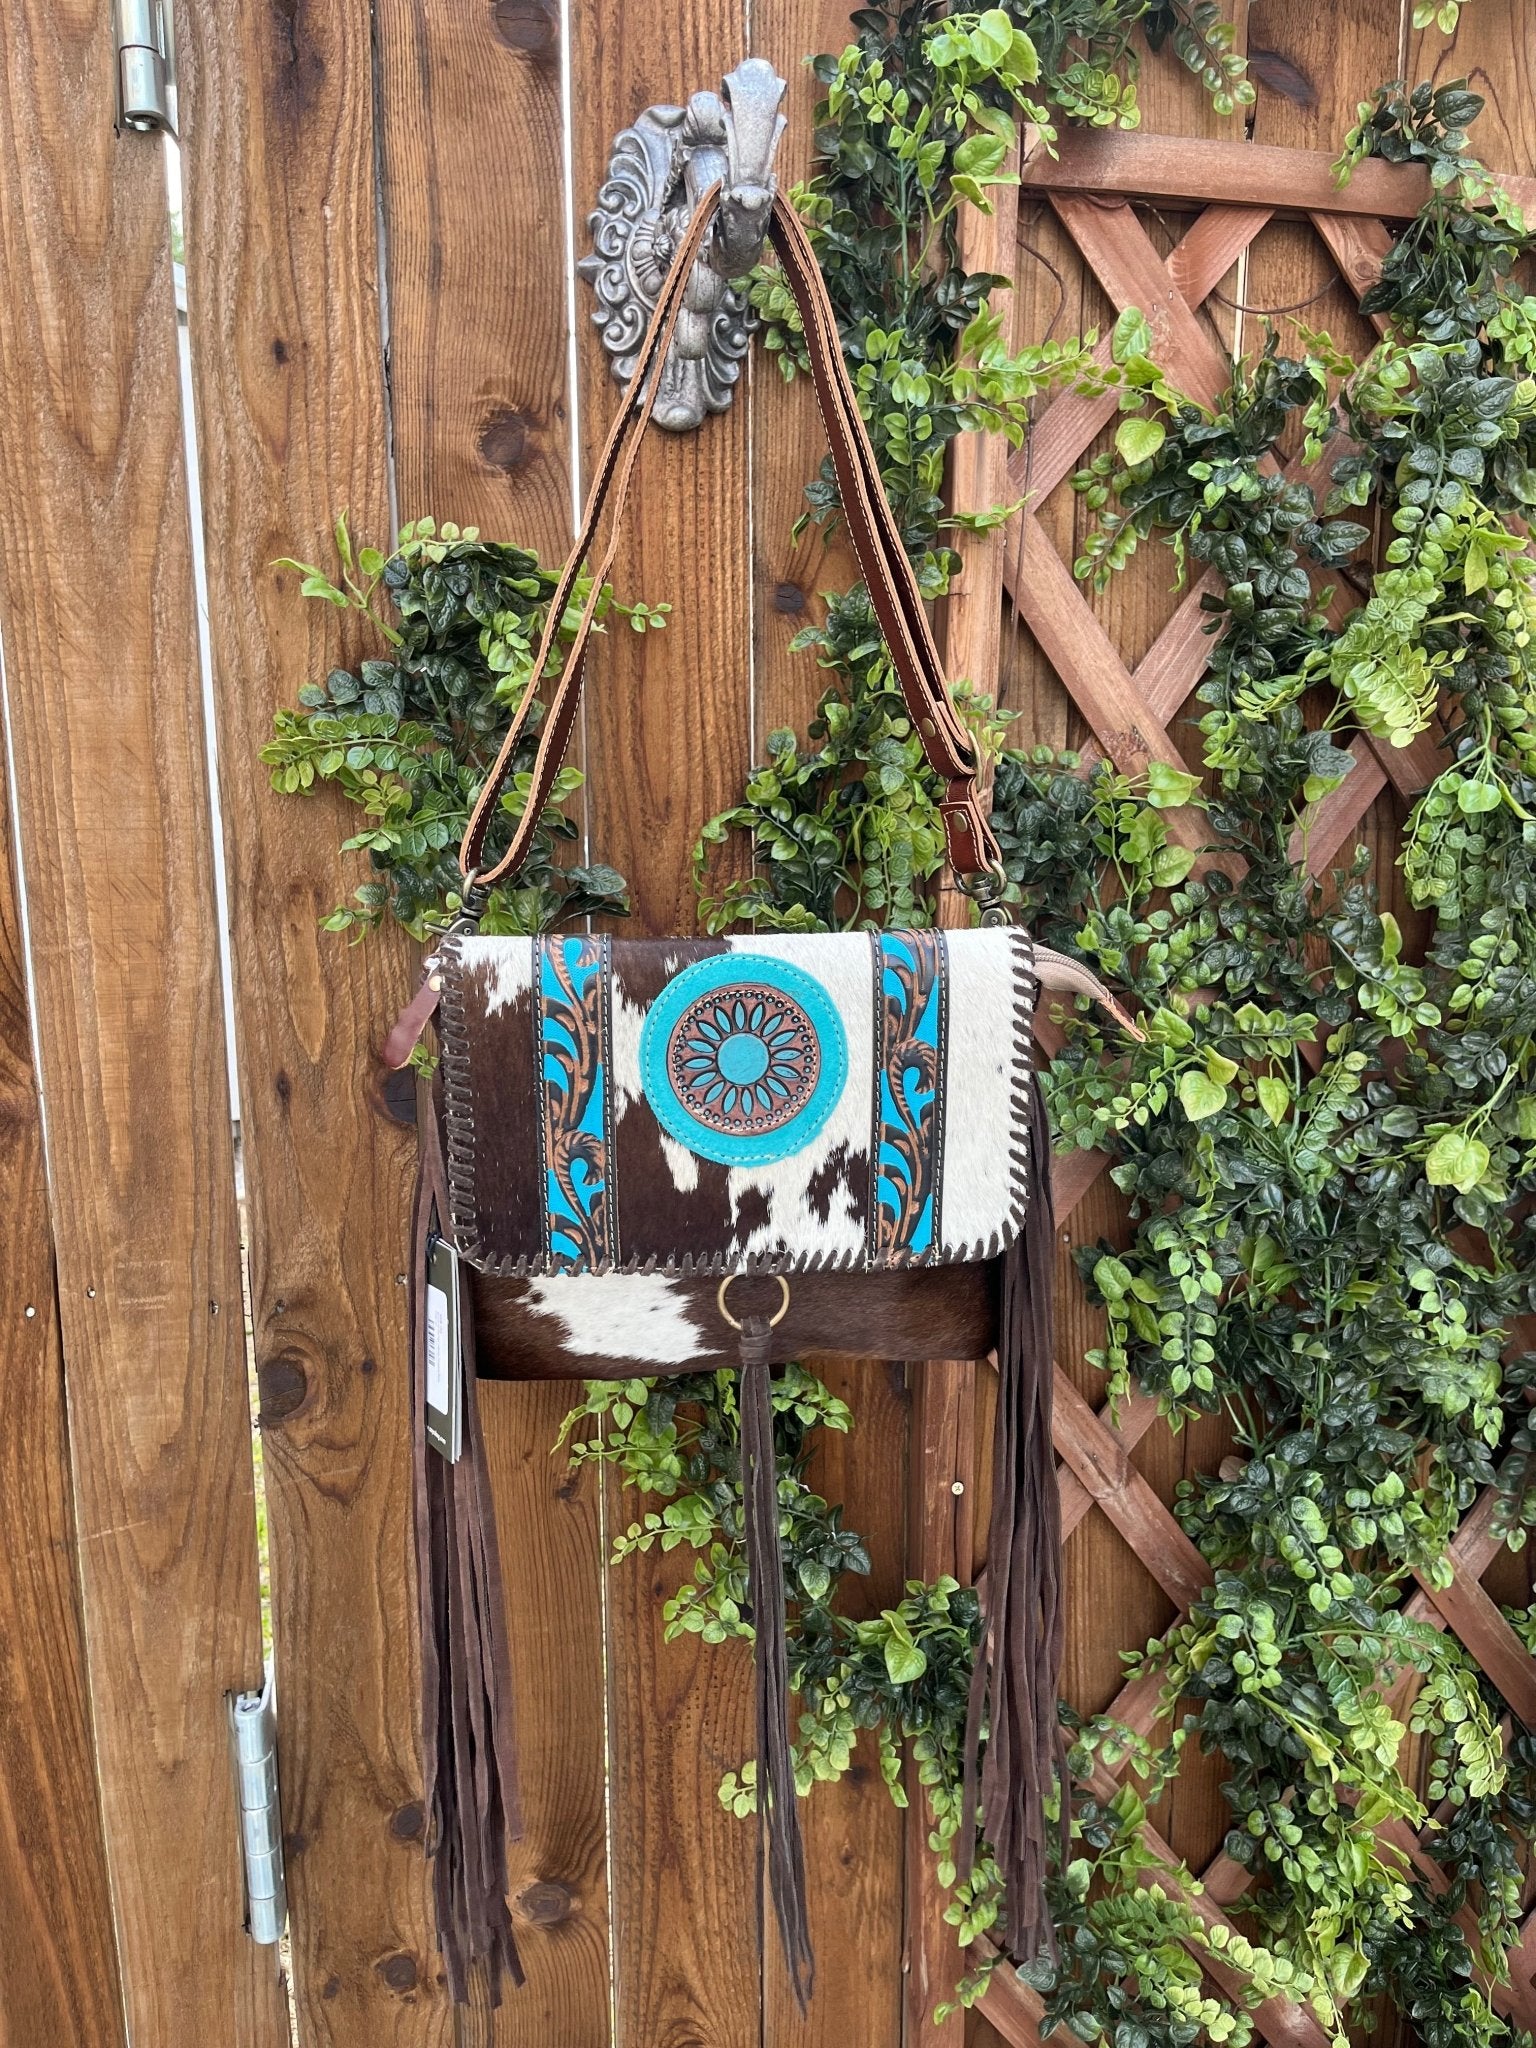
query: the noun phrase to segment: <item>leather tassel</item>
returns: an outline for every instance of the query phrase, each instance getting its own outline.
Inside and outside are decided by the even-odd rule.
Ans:
[[[500,2004],[504,1972],[516,1986],[524,1981],[507,1904],[507,1839],[522,1832],[516,1790],[512,1687],[499,1556],[476,1386],[472,1305],[467,1286],[461,1290],[460,1315],[464,1378],[463,1451],[452,1464],[428,1446],[425,1434],[427,1249],[433,1231],[446,1231],[449,1209],[436,1103],[425,1085],[418,1093],[419,1164],[412,1224],[411,1299],[411,1396],[414,1472],[414,1524],[422,1657],[423,1805],[439,1947],[451,1998],[467,2003],[471,1974],[482,1966],[492,2007]]]
[[[773,1436],[769,1358],[771,1327],[761,1316],[743,1321],[740,1336],[741,1465],[744,1531],[753,1622],[757,1757],[757,1806],[759,1829],[758,1912],[761,1941],[764,1860],[785,1962],[801,2013],[805,2013],[814,1984],[815,1964],[808,1923],[805,1862],[791,1749],[784,1579],[779,1529],[778,1486]]]
[[[1052,1441],[1054,1216],[1049,1187],[1050,1139],[1037,1077],[1030,1084],[1030,1143],[1037,1176],[1024,1229],[1004,1256],[997,1354],[999,1381],[994,1440],[993,1489],[982,1634],[972,1680],[964,1750],[963,1812],[978,1819],[1007,1889],[1006,1948],[1018,1962],[1058,1951],[1045,1891],[1050,1831],[1046,1810],[1055,1777],[1060,1787],[1059,1837],[1065,1853],[1070,1819],[1064,1748],[1057,1709],[1065,1617],[1061,1572],[1060,1508]],[[974,1830],[962,1826],[958,1868],[968,1877],[973,1863]]]

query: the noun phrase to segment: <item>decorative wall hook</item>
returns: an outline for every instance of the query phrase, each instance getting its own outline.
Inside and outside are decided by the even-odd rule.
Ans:
[[[685,233],[698,197],[719,179],[727,184],[718,216],[695,266],[667,359],[653,416],[664,429],[687,432],[728,407],[755,321],[743,295],[731,285],[752,268],[761,252],[774,194],[773,157],[786,120],[778,110],[786,83],[764,59],[748,59],[723,80],[724,94],[695,92],[686,107],[654,105],[616,137],[596,208],[588,218],[595,251],[577,266],[597,294],[596,320],[617,382],[627,383],[674,251]]]

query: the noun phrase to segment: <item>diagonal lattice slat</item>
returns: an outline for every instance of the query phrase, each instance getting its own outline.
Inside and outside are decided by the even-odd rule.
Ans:
[[[1393,238],[1385,221],[1408,218],[1420,203],[1422,179],[1371,164],[1340,194],[1322,154],[1148,136],[1094,136],[1065,144],[1060,164],[1035,154],[1023,181],[1044,194],[1116,309],[1137,305],[1152,323],[1155,356],[1174,384],[1208,403],[1224,392],[1230,373],[1195,312],[1277,212],[1310,220],[1344,279],[1358,296],[1373,282]],[[1008,464],[1007,485],[1027,500],[994,560],[999,606],[1005,588],[1089,726],[1094,749],[1131,774],[1158,760],[1185,767],[1168,728],[1208,664],[1211,646],[1199,600],[1214,581],[1197,580],[1134,671],[1123,661],[1058,554],[1037,511],[1115,415],[1115,398],[1071,393],[1054,399]],[[1069,1534],[1097,1511],[1110,1520],[1182,1614],[1210,1580],[1206,1566],[1172,1513],[1137,1469],[1130,1454],[1158,1422],[1156,1401],[1138,1389],[1115,1416],[1096,1410],[1062,1375],[1054,1426],[1064,1530]],[[1463,1520],[1448,1550],[1449,1585],[1419,1584],[1404,1609],[1415,1620],[1452,1630],[1523,1721],[1536,1727],[1536,1664],[1481,1582],[1497,1553],[1494,1492],[1490,1488]],[[1433,736],[1400,751],[1356,735],[1353,774],[1314,810],[1305,844],[1292,847],[1314,875],[1329,868],[1388,782],[1411,798],[1436,772]],[[1039,2048],[1043,2002],[1004,1964],[982,2001],[989,2023],[1016,2048]],[[1536,1916],[1532,1912],[1510,1957],[1508,1983],[1481,1981],[1498,2008],[1521,2025],[1536,2026]],[[1210,1924],[1220,1923],[1253,1881],[1249,1872],[1222,1852],[1207,1866],[1189,1904]],[[1273,2047],[1324,2048],[1325,2034],[1309,2011],[1274,1999],[1254,2013],[1258,2032]],[[1161,258],[1130,202],[1137,196],[1204,205],[1170,256]],[[1053,1163],[1058,1219],[1068,1218],[1108,1160],[1080,1151]],[[1159,1685],[1151,1672],[1125,1685],[1106,1711],[1144,1734],[1157,1725]],[[1438,1892],[1449,1883],[1424,1841],[1399,1822],[1382,1832]],[[1416,1686],[1411,1672],[1384,1681],[1395,1712],[1405,1714]],[[1185,844],[1203,844],[1197,813],[1173,821]],[[1310,473],[1293,464],[1288,473],[1320,482],[1340,443]],[[1179,1860],[1155,1835],[1152,1850],[1171,1870]],[[1102,1770],[1093,1789],[1113,1797],[1117,1780]],[[1212,1979],[1232,1993],[1239,1989],[1202,1955]],[[1341,593],[1337,616],[1354,600]]]

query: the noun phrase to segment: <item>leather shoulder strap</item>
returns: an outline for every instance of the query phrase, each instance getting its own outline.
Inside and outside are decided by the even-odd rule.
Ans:
[[[634,466],[695,260],[719,205],[719,183],[703,195],[668,272],[623,401],[599,458],[580,529],[552,597],[529,688],[473,808],[460,850],[460,866],[467,885],[485,887],[520,869],[575,729],[588,642],[603,584],[612,561]],[[908,708],[930,765],[946,786],[941,802],[951,867],[962,876],[998,866],[999,852],[978,790],[976,751],[951,698],[917,583],[891,512],[843,356],[833,308],[803,224],[783,197],[776,197],[768,231],[803,323],[812,380],[829,442],[849,536]],[[504,856],[487,871],[479,868],[492,819],[511,776],[514,756],[538,697],[547,702],[527,802]],[[592,577],[574,635],[551,682],[546,670],[584,562]],[[600,548],[595,539],[611,500],[611,513]]]

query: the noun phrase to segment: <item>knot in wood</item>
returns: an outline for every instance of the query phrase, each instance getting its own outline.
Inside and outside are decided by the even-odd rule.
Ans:
[[[576,1905],[575,1895],[567,1885],[558,1880],[540,1879],[525,1887],[517,1896],[517,1906],[523,1917],[535,1925],[552,1926],[561,1923],[571,1915]]]

